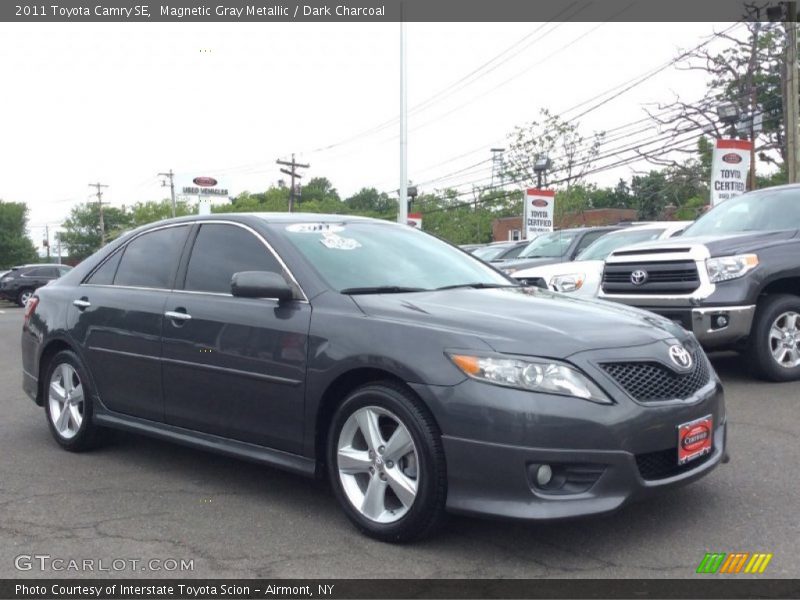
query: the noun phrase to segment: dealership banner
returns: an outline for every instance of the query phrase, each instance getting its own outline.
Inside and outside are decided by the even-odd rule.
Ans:
[[[711,205],[714,206],[724,201],[744,193],[747,189],[747,182],[749,177],[752,142],[745,140],[717,139],[713,152],[711,175]]]
[[[224,204],[228,202],[231,195],[227,183],[222,181],[216,177],[205,175],[180,175],[176,177],[176,193],[188,201],[196,201],[198,206],[198,214],[205,215],[211,213],[211,208],[213,205]]]
[[[525,239],[530,239],[543,232],[549,232],[553,231],[555,195],[555,191],[530,188],[525,191],[524,204],[524,227]]]
[[[410,226],[422,230],[422,213],[409,213],[407,217],[407,224]]]

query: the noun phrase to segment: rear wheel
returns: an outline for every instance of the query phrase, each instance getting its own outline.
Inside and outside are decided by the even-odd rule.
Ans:
[[[400,542],[422,538],[432,533],[443,520],[446,495],[446,476],[444,455],[438,430],[427,410],[411,392],[391,381],[363,386],[349,395],[334,415],[328,437],[328,469],[333,489],[346,514],[363,533],[383,541]]]
[[[787,381],[800,379],[800,297],[786,294],[776,294],[765,298],[758,304],[755,320],[749,342],[749,354],[754,370],[758,376],[771,381]]]
[[[54,355],[47,368],[45,378],[46,388],[44,398],[45,411],[51,432],[57,443],[67,450],[80,451],[94,447],[99,440],[99,429],[92,421],[93,410],[92,393],[87,373],[75,352],[66,350]]]
[[[17,297],[17,304],[24,308],[27,304],[27,303],[33,295],[34,291],[26,288],[19,291]]]

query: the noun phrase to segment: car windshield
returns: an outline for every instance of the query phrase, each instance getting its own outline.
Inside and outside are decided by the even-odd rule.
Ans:
[[[800,228],[800,188],[785,188],[783,189],[767,189],[742,195],[719,204],[686,229],[682,237],[725,234],[752,231],[773,231]]]
[[[534,258],[545,257],[549,258],[562,256],[570,245],[576,234],[575,232],[553,232],[548,234],[539,236],[533,241],[519,254],[518,258]]]
[[[649,229],[617,232],[601,237],[586,248],[577,256],[576,260],[603,260],[613,251],[621,247],[645,241],[657,239],[665,230],[664,228],[658,229]]]
[[[414,229],[395,225],[369,222],[320,223],[297,223],[281,227],[280,232],[307,259],[330,286],[338,291],[367,293],[371,290],[391,292],[429,290],[438,288],[463,286],[486,287],[514,285],[502,275],[478,259],[455,248],[433,236]]]
[[[506,244],[501,245],[480,247],[472,252],[473,255],[485,261],[489,261],[499,256],[508,250],[510,245]]]

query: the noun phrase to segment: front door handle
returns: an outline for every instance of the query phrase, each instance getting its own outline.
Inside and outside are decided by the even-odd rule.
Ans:
[[[83,310],[91,306],[91,304],[87,299],[83,298],[79,299],[77,299],[73,301],[73,305],[78,308],[78,309]]]
[[[174,311],[168,311],[163,314],[169,319],[179,321],[186,321],[191,320],[192,316],[184,312]]]

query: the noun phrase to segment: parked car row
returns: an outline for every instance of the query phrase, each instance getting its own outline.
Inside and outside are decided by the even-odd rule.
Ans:
[[[746,354],[757,376],[771,381],[800,380],[800,186],[790,185],[749,192],[713,208],[695,222],[650,223],[612,231],[595,229],[576,230],[585,237],[601,234],[577,256],[561,250],[576,247],[575,230],[558,231],[538,237],[525,248],[517,259],[495,265],[526,285],[534,285],[578,297],[607,299],[667,317],[692,333],[707,350],[735,350]],[[539,256],[549,254],[567,256],[567,260],[557,262],[549,258],[533,258],[532,254]],[[518,268],[528,256],[538,262],[527,268]]]

